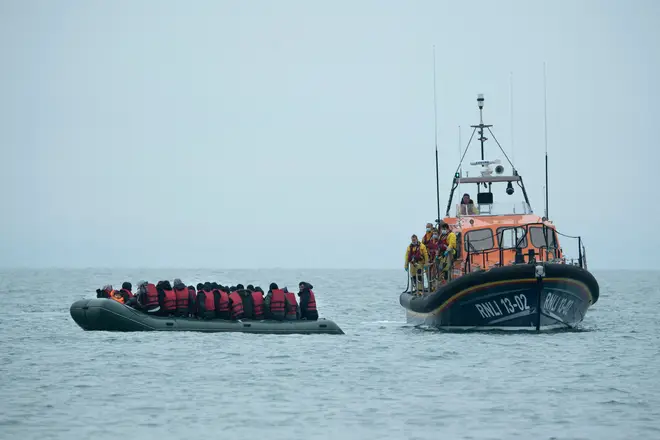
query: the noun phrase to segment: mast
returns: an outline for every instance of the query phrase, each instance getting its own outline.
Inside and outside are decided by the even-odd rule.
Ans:
[[[437,209],[437,223],[439,223],[441,218],[440,213],[440,204],[439,181],[438,151],[437,132],[437,111],[436,88],[436,71],[435,48],[435,44],[433,47],[433,83],[434,105],[434,121],[435,143],[435,157],[436,179],[436,187]]]
[[[548,151],[547,128],[547,97],[546,74],[546,64],[544,61],[543,79],[544,77],[544,123],[545,145],[545,218],[549,220],[549,212],[548,207],[549,203],[548,198],[549,194],[548,185]]]
[[[484,142],[488,139],[484,135],[484,128],[489,128],[493,125],[485,125],[483,122],[483,114],[484,98],[483,94],[478,94],[477,100],[479,109],[480,117],[480,124],[471,126],[472,128],[479,129],[479,139],[481,146],[481,158],[482,162],[485,159],[484,154]]]
[[[514,150],[514,122],[513,99],[513,74],[514,73],[510,72],[510,131],[511,153],[511,159],[512,163],[515,163]]]

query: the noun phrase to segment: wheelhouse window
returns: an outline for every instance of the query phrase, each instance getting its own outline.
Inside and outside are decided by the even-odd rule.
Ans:
[[[465,249],[471,252],[480,251],[491,249],[494,247],[494,238],[493,233],[491,229],[479,229],[470,231],[465,234],[464,239]]]
[[[527,240],[525,228],[519,227],[501,227],[497,229],[497,237],[499,245],[503,249],[515,249],[516,247],[523,248],[527,248]]]
[[[551,249],[557,247],[554,230],[550,228],[545,228],[545,232],[544,234],[544,228],[539,226],[529,227],[529,233],[531,240],[533,246],[537,248],[544,248],[546,247]],[[545,233],[547,235],[547,241],[546,243]]]

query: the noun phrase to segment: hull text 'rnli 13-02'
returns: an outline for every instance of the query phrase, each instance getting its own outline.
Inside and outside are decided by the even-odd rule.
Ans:
[[[446,329],[475,330],[543,330],[557,328],[573,328],[583,320],[587,311],[599,299],[599,286],[593,275],[587,270],[586,251],[581,238],[562,235],[548,218],[546,193],[546,211],[543,218],[533,213],[522,178],[495,138],[489,126],[483,123],[483,95],[478,96],[480,123],[476,125],[454,176],[445,217],[441,220],[439,204],[437,226],[427,223],[427,232],[420,240],[414,235],[406,253],[404,263],[408,272],[408,287],[400,296],[400,304],[405,308],[408,323]],[[475,177],[463,176],[461,164],[476,132],[481,145],[481,160],[470,163],[480,168]],[[485,129],[500,148],[511,168],[509,174],[499,160],[489,161],[484,158]],[[514,184],[520,188],[524,200],[517,204],[495,203],[492,187],[506,186],[504,198],[514,195]],[[476,204],[468,193],[464,193],[451,214],[454,195],[460,185],[476,188]],[[560,242],[560,237],[574,239],[577,243],[577,258],[568,258]],[[546,148],[546,192],[547,188],[547,152]]]

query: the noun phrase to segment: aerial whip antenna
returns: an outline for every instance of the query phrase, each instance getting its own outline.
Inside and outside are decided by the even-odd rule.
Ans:
[[[545,218],[549,220],[549,211],[548,207],[549,203],[548,180],[548,151],[547,128],[547,96],[546,73],[546,64],[544,61],[543,79],[544,77],[544,117],[545,151]]]
[[[441,222],[440,221],[440,204],[439,181],[438,152],[437,131],[437,109],[436,86],[436,71],[435,48],[435,44],[433,47],[433,83],[434,105],[434,120],[435,142],[435,157],[436,179],[436,187],[437,209],[437,223]]]
[[[512,162],[515,162],[514,155],[514,122],[513,99],[513,74],[514,73],[510,72],[510,131],[511,153],[511,158]]]

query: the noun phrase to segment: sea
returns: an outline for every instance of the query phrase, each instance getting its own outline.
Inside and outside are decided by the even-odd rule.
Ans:
[[[404,270],[227,270],[125,269],[37,270],[0,270],[0,440],[139,439],[353,439],[660,439],[660,272],[593,271],[601,286],[600,296],[578,330],[543,334],[451,333],[409,326],[398,298],[407,285]],[[121,333],[84,331],[70,318],[69,307],[77,299],[95,297],[95,290],[103,285],[180,278],[189,285],[204,281],[261,285],[266,291],[270,281],[294,289],[301,280],[313,284],[321,316],[339,323],[345,335],[268,335],[168,332]]]

